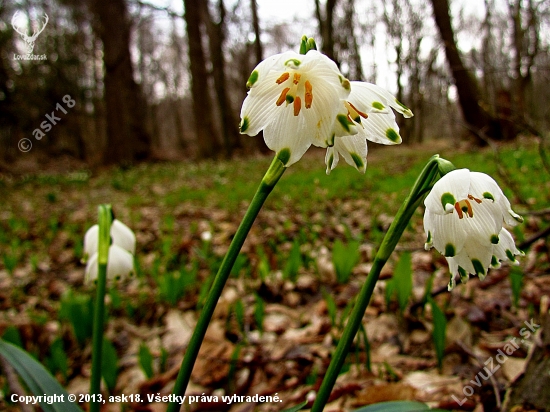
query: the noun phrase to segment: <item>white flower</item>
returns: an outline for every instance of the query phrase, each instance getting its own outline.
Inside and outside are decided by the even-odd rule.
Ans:
[[[109,248],[109,254],[107,268],[107,279],[117,279],[133,273],[134,269],[134,256],[136,244],[136,239],[133,231],[120,221],[115,219],[112,223],[110,228],[111,240],[111,244]],[[84,240],[84,255],[82,261],[87,264],[85,272],[85,283],[97,279],[98,264],[99,226],[96,224],[86,232]]]
[[[274,151],[287,167],[298,161],[312,144],[319,147],[326,147],[333,144],[336,118],[342,111],[342,100],[347,98],[350,92],[350,82],[344,78],[334,62],[316,50],[311,50],[303,55],[291,51],[275,55],[261,62],[253,71],[246,85],[250,89],[241,109],[240,132],[253,136],[263,130],[265,142],[270,149]]]
[[[338,122],[335,124],[334,145],[329,145],[325,159],[328,174],[335,168],[339,160],[339,155],[343,156],[347,163],[355,167],[361,172],[365,172],[366,168],[367,145],[366,140],[387,145],[400,144],[402,141],[392,108],[404,115],[405,119],[413,116],[412,111],[402,104],[388,91],[374,84],[363,82],[351,81],[351,93],[343,103],[344,114],[340,114],[337,118]]]
[[[113,219],[110,230],[112,244],[118,245],[132,254],[135,254],[136,240],[134,233],[128,226],[116,219]],[[84,240],[84,256],[83,260],[85,264],[87,258],[98,252],[99,232],[99,225],[94,225],[86,232]]]
[[[471,172],[467,169],[460,169],[448,173],[437,182],[425,200],[424,228],[427,236],[426,249],[434,247],[447,258],[451,275],[451,280],[448,287],[450,291],[455,286],[453,276],[458,273],[463,283],[467,281],[469,273],[476,274],[483,280],[487,274],[487,270],[491,267],[495,268],[500,266],[500,261],[510,261],[517,264],[515,256],[524,254],[517,249],[509,232],[503,228],[503,222],[513,226],[523,219],[512,210],[510,203],[496,182],[489,176],[483,173]]]
[[[123,248],[113,243],[109,248],[109,251],[107,267],[107,279],[111,279],[118,280],[134,273],[134,256],[129,252]],[[98,276],[98,254],[97,252],[91,256],[87,263],[85,271],[85,284],[96,280]]]

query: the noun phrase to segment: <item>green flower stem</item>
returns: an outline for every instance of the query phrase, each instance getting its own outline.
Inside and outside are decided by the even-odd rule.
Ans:
[[[347,354],[361,324],[363,316],[371,298],[374,288],[382,269],[392,253],[420,202],[433,183],[438,174],[439,156],[435,155],[428,162],[417,179],[410,193],[400,208],[385,236],[374,260],[373,265],[365,282],[358,295],[356,302],[329,366],[311,410],[311,412],[321,412],[329,399],[330,394],[346,358]]]
[[[93,326],[92,367],[90,389],[90,395],[100,394],[101,372],[101,363],[104,326],[104,316],[105,312],[104,299],[106,291],[106,280],[108,257],[111,238],[110,235],[110,229],[112,221],[112,213],[110,205],[100,205],[98,209],[99,221],[98,263],[98,272],[96,298]],[[98,412],[100,409],[100,403],[91,401],[90,404],[90,412]]]
[[[172,394],[176,396],[183,396],[187,386],[206,331],[231,270],[246,238],[260,210],[268,196],[286,169],[283,162],[276,156],[263,178],[231,243],[224,259],[214,280],[209,293],[186,351]],[[167,412],[174,412],[179,411],[181,405],[176,402],[171,402],[168,406]]]

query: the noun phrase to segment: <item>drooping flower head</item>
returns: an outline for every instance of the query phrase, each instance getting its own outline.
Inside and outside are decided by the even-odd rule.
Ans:
[[[398,144],[402,141],[392,108],[407,118],[413,117],[412,111],[400,102],[389,92],[383,88],[367,82],[351,81],[351,92],[347,99],[343,101],[343,108],[347,113],[339,114],[335,128],[334,145],[328,147],[325,159],[327,167],[327,174],[338,165],[339,155],[343,156],[347,163],[356,167],[359,171],[364,172],[366,168],[367,140],[384,145],[393,145]]]
[[[502,260],[517,264],[515,256],[523,254],[516,247],[510,234],[502,224],[515,225],[523,219],[511,209],[510,203],[496,182],[488,175],[463,169],[450,171],[437,182],[425,200],[424,228],[427,236],[426,249],[434,247],[447,258],[451,275],[451,280],[448,287],[450,291],[454,286],[454,275],[459,274],[463,283],[467,281],[470,273],[478,275],[482,281],[485,278],[490,267],[497,268]]]
[[[316,50],[311,50],[304,55],[290,51],[272,56],[258,64],[250,76],[246,86],[250,89],[241,109],[240,132],[253,136],[263,129],[265,142],[270,149],[275,151],[285,165],[289,166],[299,160],[312,144],[321,147],[326,147],[330,144],[336,118],[340,110],[341,100],[350,94],[350,82],[344,78],[334,62]]]
[[[241,110],[240,132],[254,136],[262,130],[267,147],[275,151],[286,167],[298,161],[311,145],[327,148],[326,160],[328,173],[337,165],[340,154],[351,165],[364,173],[366,166],[367,140],[385,144],[396,144],[402,142],[391,106],[409,118],[413,113],[400,103],[387,91],[375,85],[362,82],[351,82],[343,76],[334,62],[316,50],[310,50],[301,55],[291,51],[275,55],[261,62],[253,71],[247,83],[249,91]],[[315,44],[311,38],[307,44]]]
[[[111,243],[109,247],[109,253],[107,267],[107,279],[118,279],[126,276],[134,272],[134,258],[136,239],[133,231],[124,224],[118,220],[114,219],[110,227]],[[84,240],[84,250],[83,263],[87,263],[85,271],[85,283],[91,282],[98,278],[98,256],[99,234],[99,226],[96,224],[86,232]]]

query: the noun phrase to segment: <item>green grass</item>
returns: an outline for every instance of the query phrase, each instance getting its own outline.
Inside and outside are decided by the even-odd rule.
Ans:
[[[193,163],[158,163],[142,164],[130,169],[115,168],[95,174],[85,171],[62,175],[37,174],[20,177],[0,176],[3,204],[0,214],[0,278],[11,291],[0,309],[7,312],[6,323],[23,313],[37,326],[52,320],[60,321],[60,331],[48,341],[62,343],[40,347],[27,338],[24,342],[38,358],[71,380],[85,361],[82,349],[89,340],[90,289],[83,285],[84,267],[80,262],[84,232],[97,221],[97,204],[111,203],[117,217],[135,231],[138,238],[136,254],[136,277],[111,292],[107,317],[122,317],[131,324],[152,326],[163,324],[162,316],[173,306],[183,310],[200,309],[228,244],[271,160],[267,157]],[[361,174],[343,161],[328,177],[325,173],[323,150],[315,150],[286,171],[260,213],[229,282],[243,283],[243,294],[230,305],[236,336],[243,336],[250,327],[262,330],[267,306],[273,303],[285,304],[285,281],[300,285],[300,275],[320,276],[316,255],[324,246],[332,254],[337,241],[348,243],[354,240],[376,246],[422,168],[433,153],[430,145],[419,147],[376,147],[371,144],[366,174]],[[508,195],[517,213],[547,208],[550,201],[550,174],[543,167],[537,148],[533,143],[519,141],[501,148],[499,165],[490,149],[467,152],[442,147],[440,154],[456,165],[491,174]],[[358,280],[349,275],[352,266],[341,279],[343,285],[326,285],[331,292],[320,294],[307,290],[298,294],[302,303],[310,299],[326,299],[331,325],[340,329],[347,318],[353,299],[339,300],[327,294],[352,285]],[[403,237],[402,245],[420,247],[424,241],[420,210]],[[520,241],[539,228],[525,224],[514,228],[514,236]],[[516,300],[522,286],[513,277]],[[211,241],[204,241],[200,235],[207,231],[212,233]],[[111,384],[116,383],[117,371],[115,367],[110,373]],[[143,353],[145,369],[150,372],[150,362]],[[406,305],[410,292],[408,288],[401,300]],[[540,227],[547,225],[542,216]],[[282,271],[279,282],[276,271]],[[349,260],[347,251],[342,260]]]

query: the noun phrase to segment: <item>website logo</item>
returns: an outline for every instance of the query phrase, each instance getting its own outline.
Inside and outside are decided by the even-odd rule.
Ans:
[[[17,18],[19,14],[19,11],[17,11],[12,18],[11,22],[14,29],[22,38],[25,43],[26,55],[14,55],[14,60],[46,60],[46,55],[34,55],[33,52],[35,44],[36,39],[42,32],[46,26],[49,20],[48,16],[45,12],[43,17],[37,21],[31,23],[33,34],[29,36],[25,27],[24,31],[17,23]]]

